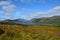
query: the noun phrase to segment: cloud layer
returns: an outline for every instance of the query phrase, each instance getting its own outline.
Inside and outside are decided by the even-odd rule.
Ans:
[[[4,15],[10,18],[12,17],[11,13],[16,9],[16,7],[13,3],[12,5],[9,1],[0,1],[0,6],[1,6],[3,11],[5,12]]]
[[[35,18],[45,17],[49,17],[55,15],[60,15],[60,6],[58,6],[54,8],[50,10],[49,10],[46,12],[40,12],[29,14],[28,16],[30,19]]]
[[[35,3],[43,3],[43,4],[47,2],[48,0],[12,0],[16,2],[26,3],[30,4]],[[49,1],[58,2],[60,1],[58,0],[49,0]],[[9,1],[13,1],[11,0],[6,0]]]

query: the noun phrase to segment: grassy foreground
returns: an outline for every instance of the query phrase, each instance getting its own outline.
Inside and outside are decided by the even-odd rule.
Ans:
[[[60,27],[55,27],[51,26],[47,27],[49,26],[26,26],[14,25],[4,25],[0,24],[0,40],[60,40]]]

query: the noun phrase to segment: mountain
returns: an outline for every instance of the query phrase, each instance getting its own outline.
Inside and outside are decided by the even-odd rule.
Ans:
[[[60,16],[55,16],[51,17],[45,17],[39,18],[35,18],[31,20],[19,19],[12,20],[8,19],[1,21],[0,22],[2,24],[12,24],[16,25],[14,24],[23,25],[28,25],[39,26],[44,25],[42,26],[49,25],[60,25]]]
[[[30,21],[23,19],[17,19],[13,21],[18,24],[30,25]]]
[[[17,19],[13,20],[7,19],[0,22],[2,24],[14,24],[25,25],[29,25],[29,21],[24,19]]]
[[[60,25],[60,16],[55,16],[51,17],[47,17],[39,18],[35,18],[31,20],[35,25]]]

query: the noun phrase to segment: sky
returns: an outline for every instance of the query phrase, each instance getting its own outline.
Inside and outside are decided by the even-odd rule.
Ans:
[[[60,15],[60,0],[0,0],[0,20],[9,19],[19,19],[20,18],[29,20],[35,18],[46,17],[50,17],[56,15]]]

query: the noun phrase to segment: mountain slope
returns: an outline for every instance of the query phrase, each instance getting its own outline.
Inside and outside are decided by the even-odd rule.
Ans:
[[[16,25],[14,24],[21,25],[31,25],[31,22],[27,20],[23,19],[17,19],[13,20],[7,19],[6,20],[0,21],[1,24],[12,24]]]
[[[40,18],[32,19],[32,22],[36,24],[37,25],[60,25],[60,16],[52,16],[54,17],[50,17]]]

